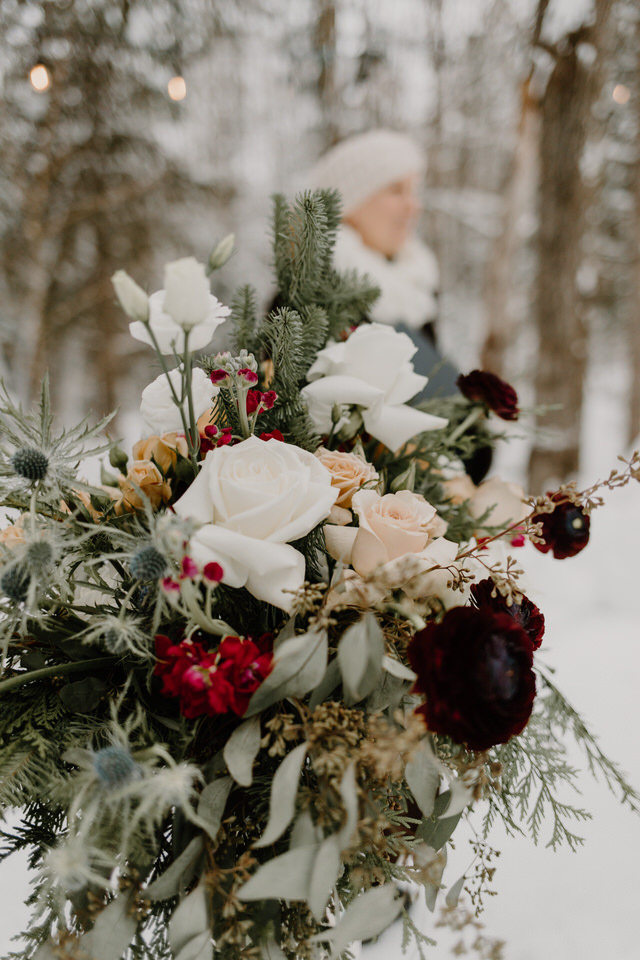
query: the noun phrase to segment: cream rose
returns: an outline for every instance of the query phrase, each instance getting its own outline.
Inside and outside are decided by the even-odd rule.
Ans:
[[[145,436],[154,435],[160,436],[167,433],[185,431],[179,408],[175,403],[165,374],[161,374],[142,391],[141,398],[140,411],[143,421],[143,431]],[[219,393],[219,388],[214,386],[201,368],[197,367],[192,370],[192,396],[196,420],[211,407],[211,400]],[[170,371],[168,375],[178,396],[181,392],[182,371],[179,367]],[[183,403],[183,411],[188,423],[188,403],[186,398]]]
[[[396,450],[418,433],[444,427],[447,421],[405,405],[427,384],[427,378],[415,373],[411,360],[417,349],[408,336],[386,325],[373,323],[360,326],[345,342],[331,343],[319,353],[307,376],[310,383],[302,389],[314,427],[321,433],[328,434],[334,426],[335,408],[358,407],[363,418],[365,429],[391,449]],[[344,412],[345,423],[349,416]]]
[[[182,354],[185,348],[185,333],[189,332],[189,348],[193,351],[204,348],[211,342],[214,332],[230,313],[230,309],[222,304],[210,292],[204,266],[191,257],[168,264],[165,268],[165,288],[152,294],[148,299],[149,314],[147,323],[137,320],[130,324],[130,333],[135,339],[153,346],[149,328],[153,331],[160,352],[165,355]]]
[[[291,597],[283,591],[299,589],[304,580],[304,556],[288,544],[303,537],[327,517],[338,493],[331,485],[331,476],[314,455],[295,446],[276,440],[264,441],[251,437],[238,444],[216,448],[207,454],[198,477],[175,505],[176,512],[203,525],[192,539],[190,549],[197,563],[217,561],[224,569],[223,582],[235,587],[246,586],[253,595],[284,609],[290,609]]]
[[[353,495],[364,485],[378,480],[378,474],[373,466],[360,456],[351,453],[336,451],[329,451],[323,447],[316,451],[316,456],[331,475],[331,482],[338,492],[336,503],[339,507],[350,508]]]
[[[491,510],[485,522],[487,526],[504,528],[524,520],[530,513],[532,508],[524,502],[524,489],[515,483],[507,483],[495,477],[480,484],[472,494],[469,504],[469,511],[474,518],[479,519],[487,510]]]
[[[15,523],[0,530],[0,543],[9,548],[23,545],[25,541],[23,522],[24,514],[18,517]]]

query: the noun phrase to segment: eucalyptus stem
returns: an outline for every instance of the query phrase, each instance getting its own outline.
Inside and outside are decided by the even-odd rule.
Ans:
[[[451,445],[461,436],[465,433],[467,429],[480,419],[484,414],[484,409],[479,406],[475,406],[468,414],[466,418],[457,426],[448,438],[448,444]]]
[[[23,673],[7,679],[0,681],[0,695],[12,690],[18,688],[28,683],[48,677],[95,669],[99,667],[113,665],[115,657],[110,656],[77,661],[71,661],[67,663],[54,665]]]

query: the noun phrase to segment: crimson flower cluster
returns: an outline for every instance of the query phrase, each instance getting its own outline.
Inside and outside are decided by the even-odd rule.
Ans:
[[[540,551],[544,553],[551,551],[556,559],[563,559],[575,556],[588,544],[590,533],[590,518],[579,506],[566,499],[566,495],[559,491],[549,495],[556,505],[552,512],[535,514],[531,518],[532,523],[541,523],[541,534],[544,540],[543,544],[535,541],[534,546]]]
[[[533,668],[533,644],[528,634],[510,614],[496,611],[484,604],[480,607],[454,607],[448,611],[440,622],[431,622],[413,637],[408,649],[409,661],[417,676],[413,691],[425,694],[425,703],[416,709],[423,715],[429,731],[446,735],[474,750],[481,751],[508,740],[523,730],[531,715],[536,689]]]
[[[208,650],[199,640],[187,639],[175,643],[167,636],[157,635],[155,640],[157,663],[153,673],[163,680],[162,694],[180,698],[180,710],[189,720],[205,714],[210,716],[232,712],[240,716],[244,715],[252,695],[272,669],[273,653],[266,648],[270,638],[266,636],[257,641],[247,638],[227,635],[216,649]]]
[[[511,385],[496,375],[487,371],[473,370],[467,375],[460,375],[456,382],[459,390],[469,400],[485,404],[492,412],[502,419],[509,421],[517,420],[519,415],[518,398],[517,393]]]

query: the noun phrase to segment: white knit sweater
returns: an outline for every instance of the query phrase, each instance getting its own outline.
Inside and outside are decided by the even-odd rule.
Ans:
[[[335,267],[341,271],[350,269],[366,275],[381,289],[381,296],[371,308],[370,320],[389,324],[404,323],[410,328],[418,329],[428,322],[435,320],[437,313],[437,296],[439,281],[439,271],[436,259],[432,251],[417,239],[411,239],[393,261],[364,244],[360,236],[352,227],[343,223],[337,237],[334,260]]]

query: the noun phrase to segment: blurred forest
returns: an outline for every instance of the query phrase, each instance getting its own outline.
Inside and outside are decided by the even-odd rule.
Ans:
[[[271,294],[269,236],[270,195],[277,190],[291,195],[305,185],[304,172],[323,149],[349,133],[380,125],[410,131],[429,157],[421,233],[439,258],[442,274],[440,331],[444,349],[462,371],[481,365],[515,383],[524,406],[541,406],[530,456],[530,489],[536,493],[549,478],[569,479],[579,467],[585,385],[590,371],[625,381],[628,443],[640,432],[640,6],[634,0],[296,0],[0,0],[0,372],[11,391],[28,401],[49,369],[56,406],[67,419],[89,409],[136,408],[140,389],[154,374],[147,350],[132,341],[108,279],[120,267],[150,291],[160,286],[164,261],[191,254],[204,260],[215,242],[234,231],[238,251],[215,281],[214,293],[227,302],[238,284],[252,281],[267,305]]]

